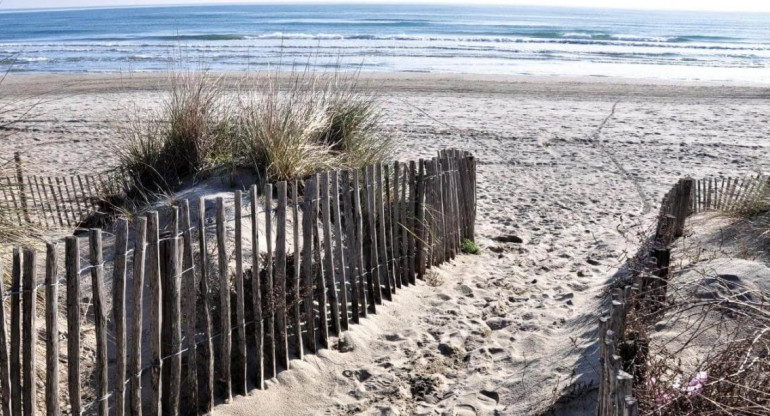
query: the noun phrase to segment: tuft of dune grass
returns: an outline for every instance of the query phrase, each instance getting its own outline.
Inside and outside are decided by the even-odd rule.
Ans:
[[[121,171],[127,173],[126,193],[131,199],[175,190],[187,179],[225,169],[248,168],[272,180],[301,179],[313,173],[334,168],[355,168],[382,161],[388,157],[391,150],[391,140],[379,132],[383,114],[376,93],[366,92],[358,86],[358,73],[347,74],[309,71],[272,72],[260,77],[245,77],[236,92],[224,90],[220,78],[205,72],[173,72],[169,78],[169,92],[161,109],[148,117],[137,112],[129,114],[129,122],[119,129],[124,139],[118,150]]]

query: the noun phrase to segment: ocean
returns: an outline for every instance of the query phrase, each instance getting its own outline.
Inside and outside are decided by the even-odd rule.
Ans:
[[[0,12],[0,67],[19,72],[45,72],[52,73],[161,71],[180,67],[218,71],[262,70],[288,67],[337,68],[342,70],[572,76],[623,77],[694,80],[770,82],[770,14],[642,11],[600,9],[490,6],[478,7],[423,5],[269,5],[265,4],[169,7],[10,11]]]

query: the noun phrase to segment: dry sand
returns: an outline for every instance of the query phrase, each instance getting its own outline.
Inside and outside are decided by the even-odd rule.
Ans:
[[[433,156],[441,148],[454,147],[474,152],[478,159],[478,211],[477,238],[483,254],[461,257],[435,271],[428,283],[401,291],[395,300],[349,332],[353,352],[325,351],[292,364],[294,368],[268,383],[268,389],[216,409],[220,415],[273,414],[535,414],[548,408],[563,393],[576,398],[557,413],[590,414],[596,376],[596,315],[604,289],[628,253],[635,253],[639,225],[648,223],[663,193],[681,176],[734,175],[768,169],[770,89],[757,86],[667,83],[632,80],[404,74],[363,74],[363,78],[380,87],[388,114],[387,129],[397,139],[399,160]],[[129,77],[97,75],[71,76],[13,76],[4,87],[16,96],[47,94],[32,118],[18,125],[14,137],[0,143],[2,159],[22,150],[30,173],[69,173],[110,168],[115,163],[116,125],[125,119],[126,109],[156,107],[163,99],[157,89],[163,77],[148,75]],[[498,242],[498,238],[520,236],[522,243]]]

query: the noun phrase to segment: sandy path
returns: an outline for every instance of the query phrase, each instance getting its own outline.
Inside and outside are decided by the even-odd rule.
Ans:
[[[477,256],[462,256],[430,277],[432,283],[405,290],[396,300],[349,333],[355,349],[351,352],[327,351],[300,363],[270,384],[268,390],[217,409],[220,414],[316,414],[320,413],[435,414],[453,410],[458,414],[533,414],[546,408],[565,390],[584,399],[570,408],[578,414],[587,410],[595,377],[595,315],[605,283],[617,271],[625,252],[634,252],[634,226],[648,219],[664,191],[680,176],[733,175],[768,168],[768,89],[731,86],[651,85],[639,81],[622,84],[611,81],[470,78],[462,77],[393,76],[383,79],[377,81],[385,85],[389,130],[398,139],[400,159],[431,156],[440,148],[457,147],[477,154],[479,189],[477,235],[484,252]],[[16,149],[25,150],[39,171],[79,171],[114,164],[112,122],[130,102],[149,107],[159,103],[158,93],[147,91],[149,80],[123,92],[111,92],[114,83],[96,81],[40,108],[43,116],[23,125],[17,139],[0,144],[3,156]],[[497,242],[503,236],[520,236],[523,244]]]

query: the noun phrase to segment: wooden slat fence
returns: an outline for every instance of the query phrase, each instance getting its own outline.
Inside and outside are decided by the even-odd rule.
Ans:
[[[681,179],[664,195],[653,235],[632,261],[637,267],[631,267],[632,277],[627,286],[613,288],[609,308],[601,313],[599,320],[599,348],[600,370],[599,395],[597,410],[598,416],[633,416],[638,414],[638,404],[633,395],[633,383],[644,383],[644,363],[638,356],[645,356],[648,346],[647,341],[626,330],[626,318],[631,311],[640,310],[653,313],[662,309],[666,302],[667,284],[670,274],[671,255],[670,244],[684,234],[686,218],[696,213],[719,210],[728,213],[750,209],[759,198],[767,198],[770,184],[767,176],[760,174],[752,177],[726,178]]]
[[[77,228],[101,209],[110,188],[114,185],[119,173],[115,171],[84,175],[44,176],[25,174],[21,158],[17,152],[14,163],[14,174],[4,176],[0,176],[0,215],[6,223],[28,224],[47,229],[66,228]]]
[[[476,210],[475,159],[471,154],[452,149],[441,151],[436,158],[408,163],[379,164],[360,170],[318,173],[303,181],[276,183],[234,192],[232,200],[222,197],[185,202],[131,220],[117,219],[113,244],[103,244],[104,230],[90,229],[87,238],[67,237],[63,245],[50,243],[44,257],[31,249],[14,249],[11,288],[0,287],[0,380],[2,415],[31,414],[185,414],[208,413],[213,406],[254,389],[264,389],[266,380],[291,367],[291,360],[330,346],[353,324],[423,276],[426,269],[444,263],[459,253],[460,239],[473,239]],[[44,267],[44,279],[37,279],[37,263]],[[35,354],[47,357],[42,363],[34,360]]]

